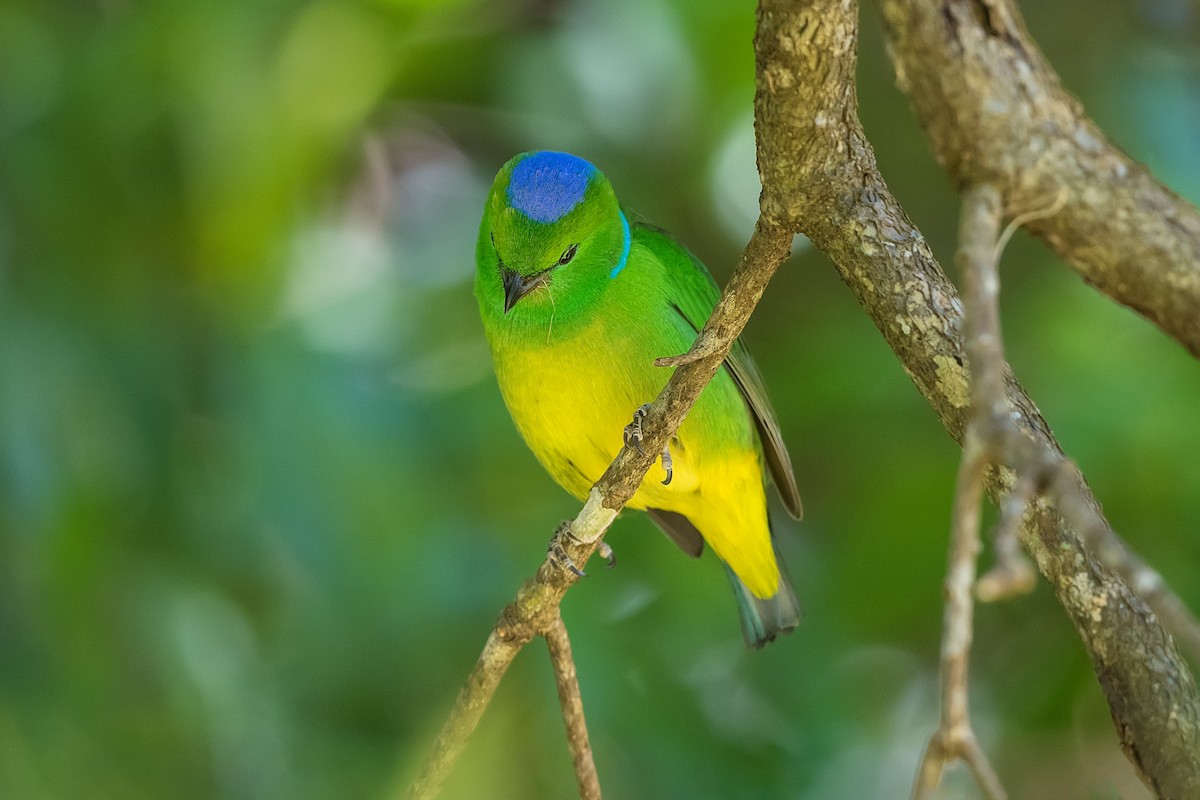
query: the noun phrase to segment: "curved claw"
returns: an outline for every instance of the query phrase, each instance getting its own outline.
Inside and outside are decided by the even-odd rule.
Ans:
[[[558,527],[552,536],[547,548],[548,557],[555,563],[580,577],[587,577],[587,573],[576,565],[567,550],[568,544],[581,544],[580,540],[572,533],[570,521],[564,521]],[[616,559],[612,547],[601,540],[597,545],[597,551],[601,557],[605,559],[607,568],[615,567]]]
[[[570,521],[563,521],[552,536],[547,548],[548,557],[554,562],[580,577],[587,577],[587,573],[577,567],[567,550],[567,539],[578,544],[578,540],[571,531]]]
[[[634,413],[632,421],[624,428],[623,437],[625,446],[633,445],[641,455],[646,455],[640,443],[643,438],[642,423],[649,410],[649,403],[639,407]],[[662,485],[669,485],[673,477],[673,466],[668,444],[663,447],[661,455],[662,466],[666,473],[665,479],[661,481]]]
[[[639,452],[644,455],[645,452],[641,446],[641,441],[643,437],[642,428],[642,421],[648,412],[649,404],[644,404],[635,410],[631,423],[624,428],[624,444],[628,447],[632,443]]]

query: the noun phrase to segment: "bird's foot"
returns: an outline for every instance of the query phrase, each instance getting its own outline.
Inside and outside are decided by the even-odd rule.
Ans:
[[[649,404],[644,404],[634,411],[632,422],[624,428],[624,442],[626,446],[633,444],[639,453],[645,454],[640,444],[643,438],[642,423],[649,410]]]
[[[624,442],[626,446],[633,445],[639,453],[646,454],[640,444],[643,438],[642,423],[649,411],[649,404],[644,404],[635,411],[631,422],[624,430]],[[673,477],[673,463],[668,444],[664,446],[660,458],[667,477],[661,483],[669,486]]]
[[[568,544],[583,544],[572,532],[570,521],[564,521],[558,527],[553,534],[547,549],[548,556],[554,562],[580,577],[587,577],[587,573],[582,570],[575,564],[568,551]],[[597,545],[597,551],[606,562],[609,569],[617,562],[612,548],[602,540]]]
[[[661,483],[664,485],[669,485],[673,477],[673,463],[668,443],[664,445],[660,458],[662,466],[666,473],[666,477]]]

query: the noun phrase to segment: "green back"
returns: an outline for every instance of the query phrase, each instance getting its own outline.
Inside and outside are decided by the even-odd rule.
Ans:
[[[786,508],[795,519],[802,516],[802,505],[796,484],[792,465],[760,373],[740,337],[735,343],[725,363],[752,415],[762,444],[767,465]],[[719,289],[704,264],[666,232],[642,221],[633,223],[636,239],[652,250],[670,272],[676,300],[675,309],[691,328],[698,333],[719,299]]]

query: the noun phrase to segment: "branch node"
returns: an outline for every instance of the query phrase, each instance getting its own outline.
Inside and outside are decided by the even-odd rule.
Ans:
[[[690,349],[685,353],[673,356],[659,357],[654,360],[654,365],[658,367],[677,367],[697,362],[712,355],[716,350],[710,339],[702,339],[698,338]]]
[[[1025,517],[1025,512],[1037,493],[1043,470],[1038,469],[1035,473],[1026,473],[1019,476],[1013,489],[1000,504],[1001,517],[993,533],[993,538],[996,562],[992,568],[980,578],[975,587],[976,596],[982,602],[993,602],[1009,599],[1032,592],[1036,585],[1036,572],[1030,562],[1021,551],[1019,539],[1019,529]],[[1003,451],[1018,449],[1010,446],[1014,438],[1026,441],[1014,432],[1009,430]]]
[[[975,589],[976,597],[982,602],[989,603],[1007,600],[1032,593],[1037,583],[1037,574],[1031,563],[1025,557],[1020,557],[1012,562],[996,564],[978,580]]]
[[[1010,222],[995,244],[992,257],[993,261],[998,262],[1005,247],[1018,228],[1036,220],[1052,217],[1058,213],[1066,206],[1070,193],[1065,186],[1059,189],[1054,198],[1048,205],[1018,214]]]

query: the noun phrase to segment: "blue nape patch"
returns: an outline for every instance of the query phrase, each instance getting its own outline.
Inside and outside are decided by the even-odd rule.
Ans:
[[[610,272],[610,278],[614,278],[623,270],[627,263],[631,252],[631,231],[630,226],[624,213],[619,211],[620,218],[623,228],[623,242],[622,251],[617,263]]]
[[[512,172],[507,191],[508,200],[512,207],[538,223],[552,223],[563,217],[583,200],[589,180],[595,172],[595,167],[585,160],[570,154],[558,152],[541,151],[531,154],[516,164]]]

